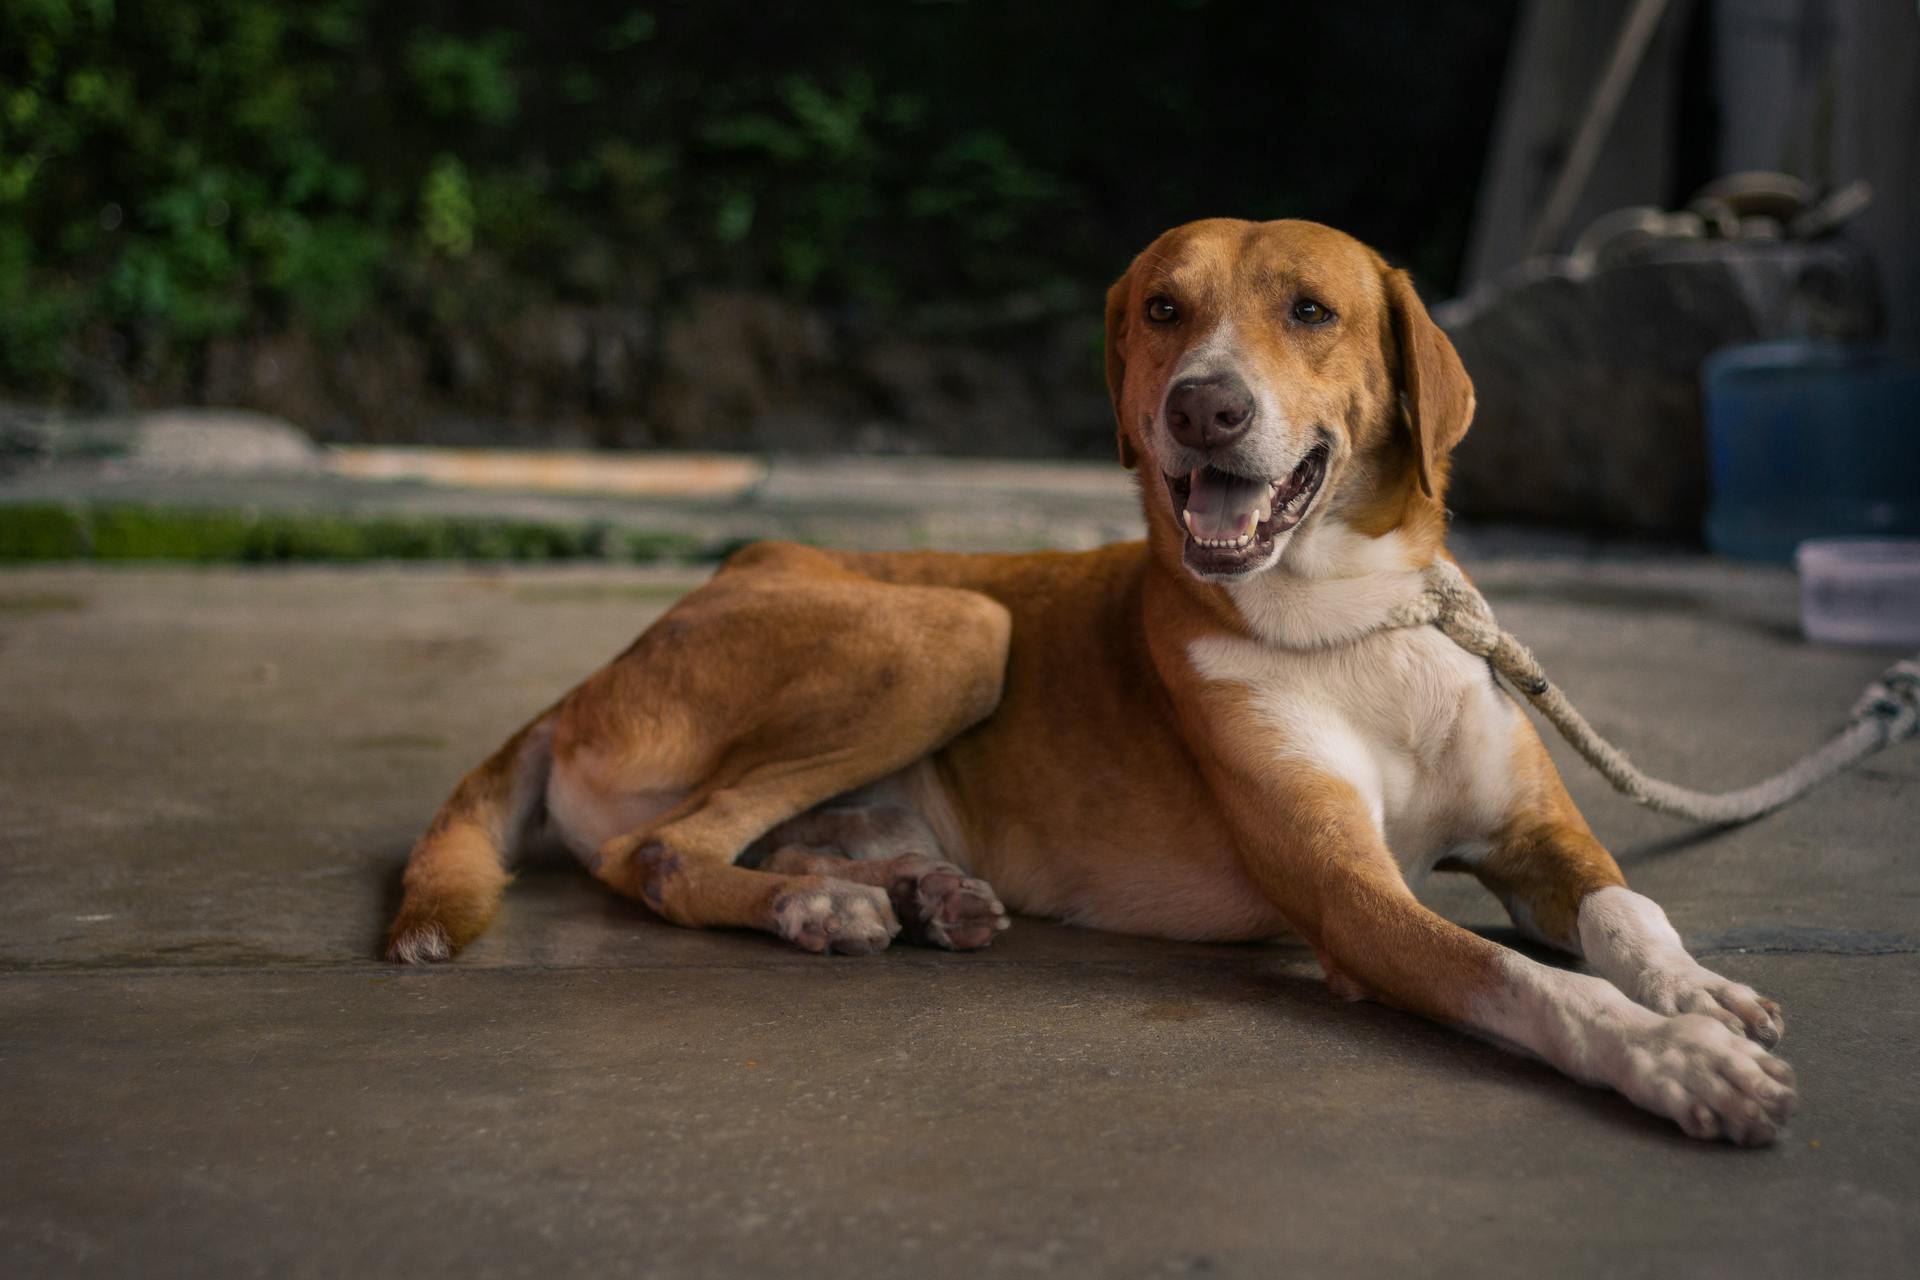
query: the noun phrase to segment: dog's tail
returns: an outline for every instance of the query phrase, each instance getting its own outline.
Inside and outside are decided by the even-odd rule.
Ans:
[[[444,960],[483,932],[493,917],[510,876],[506,867],[542,808],[551,762],[550,746],[556,710],[550,710],[520,730],[492,756],[462,779],[412,850],[403,878],[404,900],[388,935],[385,957],[397,963],[422,963]]]

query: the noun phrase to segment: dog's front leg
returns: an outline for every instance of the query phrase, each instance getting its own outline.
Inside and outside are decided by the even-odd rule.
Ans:
[[[1534,1054],[1578,1080],[1612,1087],[1647,1110],[1670,1117],[1692,1136],[1761,1145],[1774,1138],[1795,1105],[1793,1074],[1785,1063],[1713,1018],[1694,1014],[1668,1016],[1637,1004],[1602,978],[1550,968],[1455,925],[1422,906],[1407,886],[1359,792],[1341,779],[1297,767],[1264,788],[1236,787],[1224,794],[1252,879],[1328,963],[1330,977],[1349,992],[1468,1028]]]
[[[1530,936],[1580,957],[1634,1000],[1662,1014],[1697,1013],[1711,1017],[1771,1048],[1781,1040],[1785,1025],[1779,1006],[1748,987],[1707,969],[1690,955],[1659,904],[1629,889],[1615,861],[1595,837],[1567,794],[1543,747],[1534,739],[1523,762],[1533,782],[1519,791],[1517,810],[1493,839],[1487,852],[1462,863],[1503,901],[1516,925]]]

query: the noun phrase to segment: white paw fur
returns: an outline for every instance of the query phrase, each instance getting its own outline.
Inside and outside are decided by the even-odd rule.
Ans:
[[[878,888],[835,881],[821,881],[818,887],[801,888],[776,898],[773,908],[775,933],[798,947],[815,953],[868,954],[884,950],[901,928],[885,893]]]
[[[1620,1092],[1642,1107],[1673,1119],[1688,1135],[1703,1139],[1724,1138],[1747,1147],[1772,1143],[1789,1118],[1797,1101],[1794,1074],[1788,1065],[1719,1020],[1695,1014],[1658,1017],[1624,1034],[1613,1082]]]
[[[1524,1047],[1578,1080],[1612,1087],[1642,1108],[1669,1117],[1691,1136],[1759,1145],[1773,1141],[1791,1114],[1797,1099],[1792,1068],[1720,1019],[1689,1013],[1669,1017],[1633,1003],[1614,985],[1595,977],[1550,968],[1514,954],[1503,959],[1503,982],[1471,1012],[1470,1023],[1509,1042]]]
[[[1690,957],[1662,909],[1646,897],[1618,886],[1587,895],[1579,910],[1579,933],[1583,952],[1592,968],[1642,1005],[1662,1014],[1700,1014],[1768,1047],[1779,1044],[1785,1029],[1779,1006],[1748,987],[1712,972]]]

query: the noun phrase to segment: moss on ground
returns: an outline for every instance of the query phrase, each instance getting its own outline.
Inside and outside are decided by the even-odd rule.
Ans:
[[[55,612],[78,612],[88,605],[85,597],[70,592],[0,592],[0,615],[13,614],[35,614]]]
[[[89,545],[85,523],[76,512],[63,507],[49,505],[25,505],[0,508],[0,562],[56,561],[83,558],[87,555]]]
[[[184,509],[123,505],[65,506],[53,504],[0,505],[0,563],[85,560],[220,563],[341,562],[393,560],[548,561],[588,559],[639,562],[712,559],[715,551],[694,537],[673,533],[618,529],[599,523],[576,525],[463,517],[397,517],[318,512]]]

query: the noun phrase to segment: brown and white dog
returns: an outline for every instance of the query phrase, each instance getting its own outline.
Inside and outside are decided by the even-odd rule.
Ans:
[[[542,816],[601,881],[677,924],[767,929],[812,952],[874,953],[896,936],[958,950],[986,946],[1014,910],[1122,932],[1192,940],[1307,939],[1337,994],[1372,998],[1527,1049],[1577,1079],[1612,1087],[1695,1136],[1758,1144],[1774,1138],[1796,1101],[1791,1069],[1768,1051],[1783,1032],[1777,1005],[1695,963],[1657,904],[1633,892],[1577,811],[1528,720],[1479,662],[1432,628],[1379,630],[1443,549],[1446,459],[1468,428],[1474,398],[1464,368],[1403,274],[1353,238],[1314,223],[1208,220],[1170,230],[1140,255],[1107,296],[1107,370],[1123,463],[1139,469],[1148,538],[1075,555],[851,554],[774,543],[750,546],[461,782],[413,853],[388,953],[396,961],[442,960],[482,931],[497,907],[512,850]],[[1586,960],[1598,977],[1543,965],[1434,915],[1408,887],[1436,866],[1471,871],[1528,935]]]

